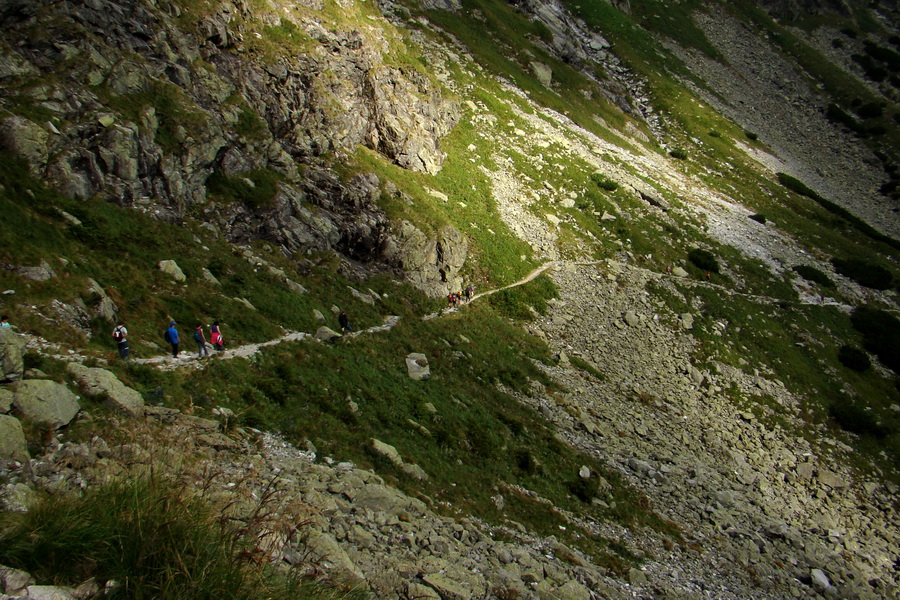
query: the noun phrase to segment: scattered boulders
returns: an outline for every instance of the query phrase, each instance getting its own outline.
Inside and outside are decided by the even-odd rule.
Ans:
[[[329,342],[337,338],[343,337],[337,332],[326,326],[320,326],[317,330],[314,336],[315,339],[322,342]]]

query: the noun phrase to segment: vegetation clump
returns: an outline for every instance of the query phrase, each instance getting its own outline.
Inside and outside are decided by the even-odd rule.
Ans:
[[[227,201],[239,201],[253,209],[257,209],[269,206],[277,193],[281,176],[269,170],[260,169],[251,171],[238,175],[228,176],[220,170],[214,171],[207,182],[207,189],[210,194],[221,198]]]
[[[220,516],[210,505],[193,495],[184,487],[154,478],[139,478],[90,488],[80,495],[46,495],[25,512],[0,512],[0,563],[29,572],[39,581],[74,586],[92,578],[102,584],[111,584],[106,598],[147,598],[179,600],[186,598],[259,598],[330,597],[324,588],[317,591],[307,582],[277,573],[264,562],[255,562],[256,552],[248,535],[231,520]]]
[[[619,185],[618,183],[604,174],[598,172],[591,175],[591,179],[598,187],[607,191],[612,192],[618,189]]]
[[[900,373],[900,321],[888,312],[868,306],[864,306],[856,309],[851,316],[851,322],[854,328],[863,334],[865,349],[875,354],[883,364],[897,373]]]
[[[762,224],[766,224],[767,220],[767,219],[764,214],[757,213],[752,215],[749,218]]]
[[[868,261],[856,259],[843,259],[835,258],[830,261],[837,272],[849,278],[866,287],[878,290],[885,290],[890,289],[894,282],[893,274],[883,266]]]
[[[850,369],[859,372],[864,372],[871,367],[871,361],[865,352],[852,346],[845,345],[840,348],[838,355],[838,359],[841,364]]]
[[[868,435],[878,437],[884,437],[885,433],[884,429],[879,425],[877,420],[870,411],[855,402],[845,400],[836,400],[829,405],[829,414],[838,424],[843,430],[860,435]]]
[[[792,269],[804,279],[816,283],[825,288],[830,289],[835,288],[836,286],[832,279],[824,272],[814,267],[807,265],[796,265]]]
[[[717,259],[710,251],[699,248],[691,250],[688,254],[688,260],[694,265],[700,269],[712,273],[719,273],[719,264]]]

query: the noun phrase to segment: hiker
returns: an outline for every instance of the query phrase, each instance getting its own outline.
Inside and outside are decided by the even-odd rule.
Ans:
[[[349,323],[348,317],[345,311],[341,310],[338,320],[341,328],[343,332],[352,332],[352,329]]]
[[[120,320],[114,329],[112,335],[117,344],[119,356],[123,361],[129,358],[129,345],[127,339],[128,332],[122,321]]]
[[[218,320],[211,325],[211,330],[210,341],[216,349],[218,353],[224,352],[224,338],[222,335]]]
[[[448,295],[448,308],[452,308],[454,305],[455,297],[452,291]]]
[[[171,344],[172,348],[173,358],[178,358],[179,348],[179,337],[175,321],[171,321],[169,327],[165,333],[165,339],[167,343]]]
[[[204,356],[208,356],[208,351],[206,347],[206,340],[203,329],[202,323],[198,323],[194,331],[193,336],[194,340],[197,342],[198,348],[198,359],[202,359]]]
[[[8,316],[3,314],[1,318],[0,316],[0,327],[8,329],[11,329],[11,325],[8,321]]]
[[[471,301],[473,289],[474,288],[470,285],[465,288],[465,298],[467,303]]]

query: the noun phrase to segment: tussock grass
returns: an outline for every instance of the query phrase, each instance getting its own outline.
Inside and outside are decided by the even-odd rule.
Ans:
[[[207,599],[220,598],[247,599],[265,597],[275,599],[300,597],[322,599],[341,597],[336,591],[289,574],[278,573],[265,561],[254,560],[259,552],[249,532],[254,523],[240,523],[223,517],[183,485],[152,477],[141,477],[93,487],[80,495],[42,495],[26,513],[0,512],[0,563],[30,572],[41,584],[76,585],[94,577],[101,586],[109,585],[105,598]]]

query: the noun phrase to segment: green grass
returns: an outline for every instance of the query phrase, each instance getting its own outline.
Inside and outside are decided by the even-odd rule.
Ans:
[[[107,583],[112,584],[104,597],[115,599],[136,598],[177,599],[250,598],[335,598],[341,595],[335,590],[292,575],[278,574],[271,565],[254,563],[255,541],[250,531],[254,523],[246,523],[240,528],[181,485],[160,479],[143,477],[126,481],[117,481],[91,488],[80,495],[57,494],[43,495],[24,513],[0,512],[0,564],[28,571],[42,585],[61,585],[76,586],[93,577],[101,587]]]

